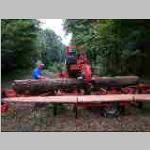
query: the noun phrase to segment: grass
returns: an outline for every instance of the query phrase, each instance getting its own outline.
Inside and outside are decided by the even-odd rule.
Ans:
[[[32,77],[32,70],[31,69],[29,70],[15,70],[10,73],[4,74],[2,74],[1,79],[1,84],[2,88],[10,88],[11,86],[12,81],[16,79],[20,80],[23,79],[28,79],[26,78],[31,79]]]

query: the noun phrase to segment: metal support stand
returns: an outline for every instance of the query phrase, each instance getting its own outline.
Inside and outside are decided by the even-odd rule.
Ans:
[[[138,108],[141,109],[143,108],[143,102],[138,102]]]
[[[76,102],[74,106],[75,117],[77,120],[78,116],[78,107]]]
[[[57,110],[58,104],[53,104],[53,115],[56,116],[57,114]]]

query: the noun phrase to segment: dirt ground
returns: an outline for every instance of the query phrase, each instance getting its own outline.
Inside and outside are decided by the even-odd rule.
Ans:
[[[60,131],[61,132],[65,131],[67,132],[71,131],[75,132],[86,131],[84,132],[100,131],[98,132],[105,131],[125,131],[123,132],[132,131],[150,131],[150,108],[148,104],[144,104],[144,108],[141,110],[134,107],[129,106],[131,107],[126,108],[125,114],[120,116],[116,118],[104,118],[100,113],[99,109],[91,109],[79,108],[78,113],[78,118],[75,118],[75,115],[73,111],[73,106],[69,105],[61,106],[60,105],[58,109],[58,113],[55,117],[53,114],[53,106],[51,105],[46,106],[42,107],[38,107],[33,105],[25,105],[13,104],[10,110],[6,113],[2,113],[1,122],[1,131],[4,132],[12,132],[10,131],[19,132],[33,132],[37,131],[44,132]]]

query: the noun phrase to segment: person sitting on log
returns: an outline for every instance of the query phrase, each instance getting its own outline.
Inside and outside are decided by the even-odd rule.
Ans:
[[[33,75],[32,73],[33,79],[45,79],[44,75],[43,77],[42,75],[42,71],[44,67],[44,64],[39,64],[38,67],[36,67],[33,71]]]

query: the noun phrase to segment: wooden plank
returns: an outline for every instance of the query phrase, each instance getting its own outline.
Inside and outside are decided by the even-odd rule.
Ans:
[[[37,103],[39,102],[42,103],[40,102],[45,103],[76,103],[77,101],[77,97],[75,96],[33,96],[31,97],[18,97],[4,98],[3,100],[7,102],[24,102]]]
[[[137,101],[150,101],[150,94],[135,94],[134,96],[134,100]]]
[[[107,102],[113,102],[132,101],[150,101],[150,94],[114,94],[110,95],[92,95],[74,96],[41,96],[23,97],[17,97],[3,98],[4,101],[9,102],[28,102],[33,103],[37,102],[48,103],[78,103],[76,102],[82,103],[86,103]]]
[[[78,102],[83,103],[88,103],[92,102],[92,103],[96,102],[94,103],[99,102],[114,102],[118,101],[116,102],[129,101],[133,101],[133,94],[114,94],[110,95],[92,95],[82,96],[78,96]]]

